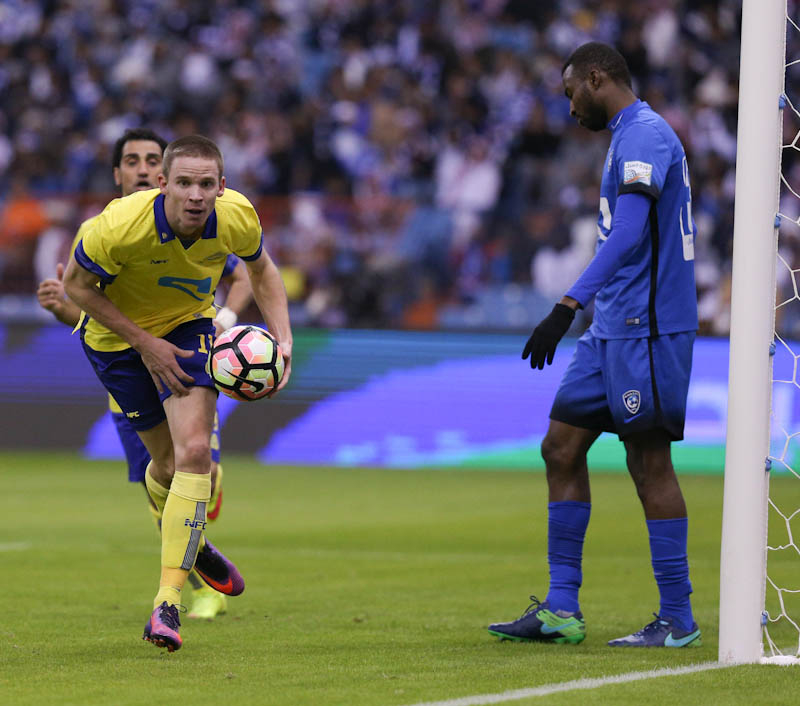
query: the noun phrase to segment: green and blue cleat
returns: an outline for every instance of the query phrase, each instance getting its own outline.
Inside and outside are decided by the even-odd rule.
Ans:
[[[514,621],[503,623],[496,623],[489,626],[489,633],[498,637],[502,640],[550,642],[560,644],[577,644],[584,640],[586,633],[586,626],[581,612],[552,611],[548,605],[547,601],[541,602],[534,596],[530,596],[531,604],[520,618]]]
[[[614,647],[671,647],[675,648],[688,647],[698,647],[702,645],[701,632],[695,622],[690,630],[682,630],[674,624],[674,619],[670,617],[664,617],[654,614],[656,619],[637,632],[624,637],[609,641],[608,645]]]

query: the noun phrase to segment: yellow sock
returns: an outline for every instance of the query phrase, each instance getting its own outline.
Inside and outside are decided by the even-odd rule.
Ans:
[[[158,531],[160,532],[161,526],[161,514],[156,507],[153,506],[152,503],[148,503],[148,509],[151,516]]]
[[[222,491],[223,475],[223,469],[221,464],[216,464],[216,474],[213,482],[212,493],[208,506],[207,519],[209,523],[214,522],[217,518],[219,513],[219,509],[217,506]]]
[[[215,479],[214,486],[211,497],[210,501],[210,505],[213,506],[216,502],[218,498],[222,488],[223,474],[223,469],[222,464],[217,464],[217,471]]]
[[[151,469],[153,464],[152,459],[147,466],[145,474],[145,484],[149,495],[155,505],[147,504],[156,524],[159,528],[164,509],[169,493],[169,488],[165,487],[153,478],[151,474]]]
[[[183,586],[175,586],[167,584],[165,585],[161,585],[157,594],[154,600],[154,608],[158,607],[162,602],[166,601],[168,605],[180,605],[181,590]],[[162,580],[164,580],[163,571],[162,569]]]
[[[194,564],[197,553],[200,548],[206,521],[206,508],[210,495],[210,474],[195,474],[176,471],[174,475],[162,516],[162,551],[161,564],[164,569],[177,569],[183,571],[182,580],[170,580],[169,584],[182,586]],[[162,585],[167,585],[165,578],[162,570]]]

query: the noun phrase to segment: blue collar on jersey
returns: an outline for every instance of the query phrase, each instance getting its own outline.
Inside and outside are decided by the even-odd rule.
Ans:
[[[634,115],[639,112],[639,110],[647,105],[646,103],[639,99],[638,98],[635,102],[624,108],[615,115],[609,122],[607,126],[612,132]]]
[[[164,203],[165,195],[159,194],[155,199],[153,207],[156,227],[162,244],[169,242],[177,237],[168,222],[165,214]],[[202,236],[203,239],[212,239],[217,237],[217,220],[216,211],[213,209],[206,223]]]

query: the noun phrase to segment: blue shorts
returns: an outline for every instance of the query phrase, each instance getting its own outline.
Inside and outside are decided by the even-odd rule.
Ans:
[[[111,412],[111,416],[124,451],[128,467],[128,477],[130,482],[144,482],[146,468],[151,459],[149,453],[124,413]],[[220,462],[219,423],[218,416],[215,412],[214,425],[211,438],[211,453],[212,461],[218,464]]]
[[[111,416],[124,451],[128,466],[128,477],[130,482],[143,482],[145,477],[145,470],[151,458],[146,448],[140,439],[136,431],[123,413],[112,412]]]
[[[83,342],[84,350],[98,377],[108,391],[117,402],[133,428],[138,431],[145,431],[154,427],[166,419],[162,402],[172,394],[165,386],[163,393],[159,393],[138,352],[131,348],[120,351],[107,352],[94,350]],[[214,327],[211,319],[205,318],[181,324],[162,338],[185,350],[192,350],[196,353],[190,358],[175,357],[181,368],[195,380],[187,385],[215,388],[209,369],[209,356],[214,337]]]
[[[685,332],[649,338],[599,340],[588,330],[578,341],[573,359],[564,374],[550,413],[550,419],[587,429],[617,433],[621,439],[633,433],[664,428],[673,440],[683,439],[687,399],[695,332]]]

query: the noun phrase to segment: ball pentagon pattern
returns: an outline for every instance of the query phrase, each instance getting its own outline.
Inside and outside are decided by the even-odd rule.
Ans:
[[[280,382],[285,367],[280,347],[274,337],[264,329],[251,325],[237,325],[217,336],[211,351],[211,371],[216,387],[224,394],[234,399],[252,401],[263,398]]]

